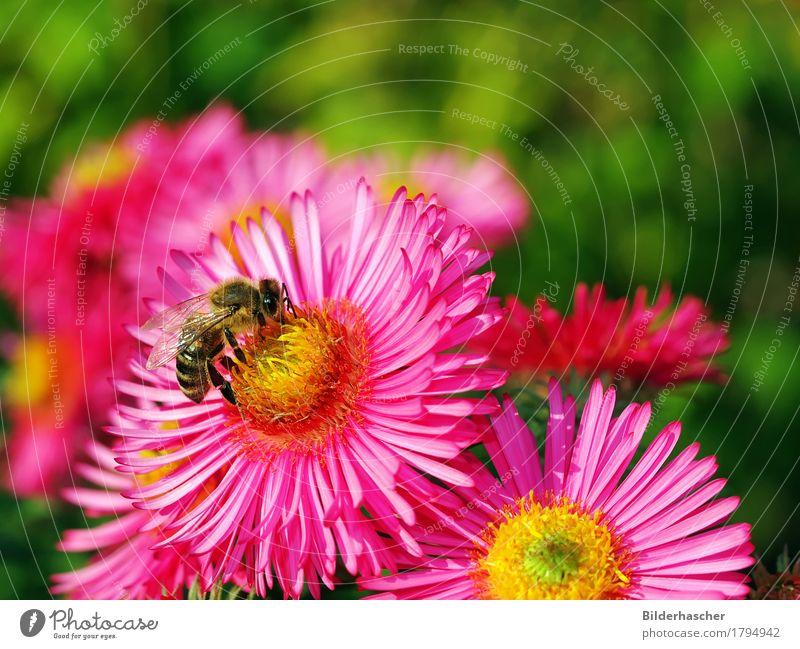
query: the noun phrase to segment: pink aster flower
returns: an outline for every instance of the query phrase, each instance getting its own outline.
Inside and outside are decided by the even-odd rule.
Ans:
[[[535,439],[507,397],[503,413],[492,422],[492,430],[484,441],[501,481],[497,481],[480,467],[474,469],[475,487],[457,489],[461,507],[443,509],[442,517],[420,520],[414,535],[426,558],[398,558],[399,574],[362,579],[362,587],[383,592],[382,597],[481,599],[652,599],[743,598],[748,592],[745,575],[735,572],[753,564],[748,524],[715,526],[726,520],[739,503],[736,497],[713,500],[725,485],[725,479],[711,479],[717,468],[714,456],[697,459],[699,444],[693,443],[667,462],[679,439],[680,423],[674,422],[661,431],[631,467],[650,416],[649,404],[628,406],[614,419],[615,389],[605,392],[596,380],[577,427],[574,399],[563,399],[556,380],[551,380],[549,388],[549,419],[542,463]]]
[[[54,329],[51,335],[33,333],[18,337],[14,336],[7,340],[5,353],[11,369],[5,379],[5,387],[2,400],[4,424],[14,432],[6,438],[2,471],[3,484],[18,497],[50,493],[58,486],[57,478],[63,476],[74,453],[74,445],[79,442],[83,431],[74,423],[85,421],[85,413],[80,410],[84,392],[79,340],[68,331]]]
[[[181,186],[196,166],[201,152],[207,175],[220,173],[214,163],[228,146],[241,147],[246,140],[243,123],[232,109],[219,105],[175,128],[159,122],[135,124],[110,141],[89,144],[63,167],[52,184],[48,197],[14,201],[7,215],[0,256],[6,270],[2,279],[2,289],[31,321],[25,324],[29,327],[45,327],[48,314],[48,277],[63,283],[58,286],[60,312],[66,307],[72,320],[79,306],[77,297],[88,297],[81,293],[84,281],[96,280],[116,287],[123,281],[119,276],[119,260],[140,250],[127,247],[117,236],[134,228],[143,228],[152,207],[152,197],[164,183],[163,166],[170,160],[171,187]],[[136,314],[136,304],[128,311]],[[90,309],[90,313],[99,313],[101,309]],[[128,301],[115,307],[125,308]]]
[[[76,487],[66,490],[65,499],[83,508],[85,516],[106,519],[94,528],[67,531],[58,547],[68,552],[94,552],[89,564],[71,572],[54,575],[52,593],[66,595],[72,599],[144,599],[179,598],[199,577],[203,590],[210,590],[211,584],[205,576],[212,572],[208,566],[213,560],[209,557],[196,557],[185,554],[175,547],[151,548],[162,539],[157,515],[134,508],[130,500],[122,496],[120,492],[134,488],[137,484],[132,475],[121,473],[117,470],[113,451],[97,443],[90,443],[87,450],[91,461],[74,464],[75,478],[85,478],[93,487]]]
[[[597,284],[591,290],[584,284],[577,284],[572,311],[565,316],[551,305],[554,289],[539,297],[531,309],[513,297],[507,297],[508,314],[504,321],[471,342],[470,348],[489,355],[494,366],[510,368],[513,383],[527,386],[540,377],[573,372],[586,379],[603,375],[617,384],[637,387],[644,384],[656,387],[674,386],[680,383],[703,380],[721,381],[724,376],[715,361],[717,355],[727,349],[729,343],[724,328],[710,320],[708,308],[696,297],[686,296],[676,304],[668,287],[663,287],[652,304],[648,305],[646,288],[638,288],[632,302],[624,298],[615,300],[607,299],[603,285]]]
[[[499,153],[484,153],[474,158],[460,151],[446,150],[438,151],[431,150],[418,152],[408,161],[402,161],[392,154],[374,154],[355,160],[345,159],[334,165],[320,195],[322,204],[330,203],[334,214],[329,220],[335,225],[349,218],[348,205],[341,199],[349,194],[347,188],[353,187],[361,175],[365,177],[387,201],[396,187],[402,185],[408,187],[410,192],[435,197],[438,203],[447,207],[448,226],[465,225],[473,229],[473,245],[483,248],[512,243],[518,231],[526,224],[530,209],[530,201],[519,181],[514,177],[505,160]],[[334,208],[337,203],[343,207],[339,211]],[[329,228],[331,224],[323,224],[323,229]]]
[[[14,201],[5,218],[0,260],[4,267],[0,288],[16,305],[24,333],[6,346],[13,366],[4,387],[4,414],[13,427],[3,460],[2,483],[21,497],[57,492],[67,477],[69,461],[95,427],[100,430],[116,397],[106,378],[125,374],[132,347],[123,324],[138,321],[140,301],[135,298],[135,282],[124,272],[131,258],[140,259],[140,249],[131,246],[132,230],[145,227],[153,196],[164,181],[160,170],[168,159],[172,162],[170,182],[179,185],[197,163],[200,150],[208,167],[224,148],[244,141],[243,125],[230,108],[216,107],[176,129],[157,122],[136,124],[111,142],[90,145],[60,171],[48,197]]]
[[[2,482],[20,497],[48,493],[59,489],[67,475],[69,460],[89,434],[94,416],[104,415],[115,401],[112,386],[101,378],[113,375],[112,349],[127,357],[132,348],[121,324],[136,317],[136,308],[125,298],[115,274],[112,251],[117,212],[126,183],[121,168],[97,170],[96,185],[89,186],[87,161],[79,160],[64,170],[52,190],[53,197],[14,202],[6,217],[6,229],[0,250],[0,261],[5,269],[0,285],[17,309],[23,331],[9,347],[12,374],[3,386],[5,415],[13,424],[2,468]],[[109,157],[127,159],[127,148],[124,153],[107,152]],[[84,382],[85,375],[99,379]],[[100,155],[92,150],[90,157]]]
[[[205,121],[187,125],[172,147],[159,161],[160,181],[152,196],[145,222],[132,213],[128,213],[119,237],[126,250],[135,253],[125,256],[123,271],[142,296],[152,295],[161,288],[152,267],[167,264],[170,250],[177,249],[202,254],[207,253],[211,235],[220,236],[227,247],[231,221],[245,225],[248,219],[259,220],[262,207],[266,207],[292,236],[288,205],[292,193],[321,192],[327,174],[324,153],[315,141],[297,136],[266,133],[245,135],[231,125],[240,121],[231,113],[226,123],[222,115],[217,116],[216,130],[209,129]]]
[[[153,548],[181,545],[200,557],[217,549],[231,560],[218,566],[214,577],[226,582],[241,564],[260,594],[276,580],[287,596],[299,597],[305,582],[315,595],[321,583],[331,589],[338,556],[351,574],[376,574],[393,564],[389,549],[399,545],[406,553],[421,554],[408,530],[437,489],[423,474],[457,485],[470,485],[471,478],[446,463],[478,438],[478,429],[464,417],[492,410],[483,400],[458,394],[467,391],[492,389],[502,384],[505,372],[481,368],[483,357],[458,351],[468,339],[500,319],[498,304],[486,297],[494,274],[476,272],[490,256],[469,247],[470,232],[464,226],[447,231],[445,210],[399,190],[386,209],[379,209],[364,181],[358,184],[348,233],[337,245],[322,240],[317,206],[310,194],[290,200],[292,242],[278,220],[265,209],[261,225],[249,220],[246,229],[233,225],[231,252],[213,235],[206,255],[174,254],[178,272],[165,273],[165,288],[179,301],[232,277],[276,278],[285,283],[298,315],[240,341],[247,361],[232,368],[219,361],[218,369],[232,385],[236,407],[212,389],[200,404],[189,401],[179,389],[173,364],[148,372],[138,360],[131,365],[138,381],[118,383],[119,393],[141,400],[136,407],[120,406],[121,424],[111,430],[123,439],[118,463],[135,476],[159,476],[125,493],[141,510],[159,513],[164,540]],[[155,341],[151,331],[139,333],[145,347]]]

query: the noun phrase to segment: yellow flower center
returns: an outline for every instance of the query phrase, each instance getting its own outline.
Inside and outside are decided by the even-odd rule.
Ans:
[[[272,322],[263,331],[247,340],[243,347],[247,360],[232,371],[232,385],[244,426],[238,426],[233,434],[235,440],[252,459],[268,461],[277,453],[288,450],[306,453],[315,451],[333,436],[341,434],[350,418],[357,418],[357,403],[366,394],[365,379],[368,362],[366,323],[360,311],[346,301],[325,303],[322,307],[298,312],[298,318],[288,317],[283,327]]]
[[[187,462],[186,458],[164,464],[146,473],[135,474],[135,480],[141,486],[147,486],[155,483],[169,476]],[[224,473],[220,472],[211,476],[204,481],[193,500],[184,511],[191,511],[205,500],[217,487]],[[138,452],[144,458],[163,457],[172,451],[166,449],[145,449]],[[179,427],[178,422],[164,422],[160,427],[164,430],[173,430]],[[171,450],[177,450],[177,446]]]
[[[233,232],[232,228],[234,223],[243,231],[247,233],[247,223],[250,218],[261,228],[263,224],[261,213],[262,208],[267,208],[277,221],[287,235],[291,245],[293,245],[293,231],[291,219],[288,213],[288,203],[283,205],[283,209],[278,209],[277,205],[265,200],[266,201],[255,201],[247,205],[232,217],[226,215],[220,221],[214,231],[238,264],[243,261],[233,238]]]
[[[262,226],[261,210],[265,207],[272,214],[290,238],[292,230],[291,219],[288,212],[288,201],[279,206],[267,200],[256,201],[244,207],[239,213],[234,216],[232,220],[237,223],[240,227],[246,231],[247,220],[251,219]],[[224,221],[224,228],[230,235],[230,218]]]
[[[139,474],[134,477],[140,485],[150,485],[167,476],[180,466],[184,461],[179,462],[173,462],[159,467],[145,474]],[[144,458],[160,457],[167,454],[167,450],[142,450],[138,454]],[[160,426],[165,430],[171,430],[177,428],[177,422],[166,422]]]
[[[48,357],[52,350],[48,345],[44,336],[26,335],[24,343],[20,342],[13,352],[9,376],[6,380],[5,389],[9,404],[20,406],[29,404],[33,407],[45,403],[51,392],[51,380],[48,374],[51,367],[51,363]]]
[[[504,511],[499,522],[490,524],[482,533],[482,543],[476,553],[471,574],[482,599],[620,599],[630,584],[630,575],[625,572],[629,557],[617,538],[603,521],[602,513],[588,514],[577,504],[564,499],[545,498],[542,502],[530,496],[519,501],[516,507]]]
[[[97,186],[104,185],[109,185],[126,176],[133,169],[135,158],[130,151],[118,144],[114,145],[96,144],[89,147],[79,155],[74,164],[71,175],[70,184],[71,188],[78,191],[85,189],[93,189]]]

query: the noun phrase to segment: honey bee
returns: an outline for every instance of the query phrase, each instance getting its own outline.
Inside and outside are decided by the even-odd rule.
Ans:
[[[231,385],[214,365],[214,361],[223,351],[227,342],[239,362],[245,363],[247,358],[237,342],[237,335],[266,326],[267,318],[283,324],[285,309],[296,317],[293,305],[289,299],[285,284],[281,285],[275,279],[265,278],[256,284],[248,279],[236,278],[223,282],[209,292],[189,298],[153,316],[143,325],[142,330],[162,329],[162,333],[153,348],[147,361],[147,369],[156,369],[176,358],[176,376],[182,392],[192,401],[200,404],[212,386],[220,390],[221,395],[232,404],[236,406],[236,398]],[[237,363],[225,355],[219,362],[231,370]]]

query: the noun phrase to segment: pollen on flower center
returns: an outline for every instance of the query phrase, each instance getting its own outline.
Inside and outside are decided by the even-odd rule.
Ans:
[[[266,209],[280,225],[290,241],[293,239],[293,231],[291,219],[285,206],[278,205],[268,200],[257,200],[247,204],[239,211],[234,213],[232,217],[229,212],[223,212],[215,232],[221,238],[223,243],[238,262],[241,258],[238,248],[233,240],[233,230],[231,226],[232,222],[245,231],[249,228],[247,224],[250,219],[260,225],[264,224],[261,216],[262,208]]]
[[[148,485],[156,482],[169,474],[180,466],[181,462],[172,462],[158,467],[146,473],[135,475],[136,481],[141,485]],[[167,454],[167,450],[148,450],[139,451],[139,455],[144,458],[153,458],[163,456]],[[160,427],[167,430],[175,428],[174,422],[168,422]]]
[[[12,359],[10,376],[5,387],[8,400],[14,405],[33,404],[43,404],[51,390],[51,382],[48,376],[48,371],[51,367],[51,360],[47,357],[54,352],[43,336],[28,335],[24,341],[24,345],[20,345],[14,352]]]
[[[242,426],[238,426],[233,434],[236,441],[252,459],[268,460],[277,452],[288,450],[311,452],[344,429],[349,417],[355,416],[358,402],[365,392],[365,372],[368,362],[366,324],[360,311],[346,301],[325,303],[321,308],[298,310],[297,318],[289,317],[283,325],[272,324],[259,334],[249,339],[243,347],[248,361],[233,371],[231,381],[241,415]]]
[[[83,152],[76,161],[72,173],[71,184],[78,189],[90,189],[99,183],[110,184],[120,179],[133,168],[135,158],[121,145],[106,146],[102,145],[96,145]]]
[[[500,521],[489,525],[484,531],[480,547],[476,552],[471,575],[482,599],[615,599],[621,597],[631,581],[625,569],[630,559],[618,540],[603,522],[601,513],[587,514],[577,504],[565,499],[540,501],[530,496],[520,500],[515,508],[504,511]]]

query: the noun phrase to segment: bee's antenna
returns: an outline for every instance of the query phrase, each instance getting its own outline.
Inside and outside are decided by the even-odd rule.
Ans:
[[[289,297],[287,287],[285,283],[282,283],[282,292],[284,296],[283,300],[287,308],[294,318],[298,318],[292,302]]]

